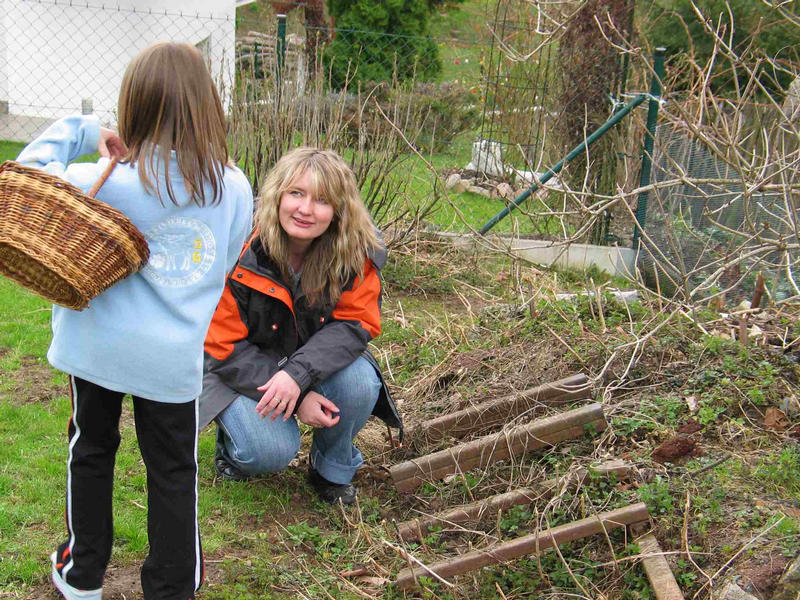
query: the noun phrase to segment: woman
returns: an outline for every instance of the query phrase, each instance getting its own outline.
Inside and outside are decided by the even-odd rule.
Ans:
[[[380,333],[381,269],[387,256],[362,200],[351,169],[336,152],[300,147],[279,160],[262,186],[255,228],[228,280],[207,335],[204,385],[200,400],[200,427],[215,419],[218,426],[215,466],[224,479],[239,480],[285,468],[298,452],[301,432],[294,417],[315,428],[310,455],[309,480],[323,501],[353,503],[357,493],[350,481],[364,460],[352,441],[372,413],[402,431],[402,424],[374,359],[367,349],[368,342]]]

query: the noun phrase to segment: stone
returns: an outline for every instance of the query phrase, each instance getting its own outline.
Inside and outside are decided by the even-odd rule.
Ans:
[[[480,186],[471,185],[467,189],[467,191],[488,197],[492,196],[491,195],[490,191]]]
[[[511,200],[515,198],[515,194],[513,189],[507,182],[502,182],[497,186],[496,191],[498,196],[508,200]]]
[[[800,399],[795,396],[787,396],[782,399],[780,406],[781,411],[788,416],[793,418],[800,414]]]
[[[756,597],[746,592],[733,581],[728,581],[722,585],[719,596],[714,596],[719,600],[759,600]]]
[[[453,173],[448,176],[445,182],[445,189],[451,190],[461,183],[462,179],[458,173]]]
[[[470,185],[470,183],[468,180],[464,180],[462,179],[459,183],[454,186],[451,191],[454,193],[461,193],[466,192]]]
[[[501,152],[501,143],[488,140],[480,140],[473,143],[472,150],[472,160],[465,168],[496,177],[503,177],[505,174]]]
[[[800,599],[800,556],[799,554],[778,582],[777,588],[773,594],[772,600],[796,600]]]

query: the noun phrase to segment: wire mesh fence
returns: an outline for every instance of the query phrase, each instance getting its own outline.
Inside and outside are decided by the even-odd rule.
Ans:
[[[3,26],[0,30],[0,140],[28,141],[54,119],[73,113],[96,113],[104,123],[114,124],[119,85],[126,66],[141,49],[156,41],[169,40],[189,42],[202,50],[223,88],[229,87],[233,80],[233,60],[235,19],[232,2],[229,10],[213,8],[214,2],[172,2],[169,9],[137,9],[141,3],[120,1],[114,8],[97,3],[61,0],[8,0],[4,5]]]
[[[218,83],[229,113],[232,154],[256,185],[282,152],[299,143],[326,145],[340,150],[356,167],[366,195],[382,224],[406,220],[417,226],[465,230],[479,227],[529,184],[532,172],[542,172],[612,113],[636,70],[625,65],[625,56],[609,42],[629,40],[632,2],[615,0],[606,42],[576,41],[595,18],[574,22],[563,35],[558,20],[548,20],[527,2],[516,0],[490,2],[461,37],[400,35],[331,26],[291,17],[282,36],[275,15],[253,17],[211,1],[170,3],[170,9],[143,9],[134,0],[119,0],[113,7],[80,0],[8,0],[0,44],[0,140],[28,141],[55,118],[78,112],[97,114],[103,123],[114,126],[118,86],[127,63],[143,48],[158,40],[185,41],[202,49]],[[516,212],[497,227],[497,232],[563,238],[582,226],[552,215],[556,208],[540,199],[535,207]],[[615,168],[630,143],[594,150],[586,157],[591,172],[611,172],[609,188],[615,187]],[[465,185],[450,192],[451,202],[441,202],[443,181],[473,168],[480,172]],[[496,170],[484,162],[498,148]],[[611,154],[611,168],[594,158]],[[568,202],[559,196],[555,199],[566,212]],[[498,185],[501,180],[511,184],[504,193]],[[575,210],[575,219],[587,213]]]
[[[652,174],[655,188],[650,196],[646,222],[648,263],[657,262],[660,273],[658,285],[670,294],[680,287],[687,298],[700,298],[721,294],[727,295],[728,299],[748,299],[752,294],[759,272],[763,274],[774,301],[796,294],[787,276],[800,257],[798,250],[789,248],[781,250],[780,240],[791,237],[794,230],[792,192],[779,186],[754,186],[748,173],[741,172],[706,144],[666,122],[658,128]]]

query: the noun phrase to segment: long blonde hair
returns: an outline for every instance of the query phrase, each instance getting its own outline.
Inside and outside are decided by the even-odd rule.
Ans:
[[[128,149],[121,162],[137,163],[140,180],[147,191],[154,194],[163,202],[157,181],[159,171],[163,171],[167,193],[173,204],[178,204],[169,175],[169,163],[174,149],[187,192],[195,203],[202,206],[207,202],[205,184],[210,185],[212,204],[222,197],[223,171],[228,159],[225,117],[216,88],[200,51],[191,45],[182,43],[160,42],[150,46],[138,54],[128,66],[123,77],[118,102],[118,133]],[[161,169],[156,162],[162,163]]]
[[[353,275],[362,276],[365,261],[370,252],[379,246],[376,229],[363,202],[352,171],[345,161],[334,151],[301,146],[284,155],[269,173],[260,191],[258,207],[254,218],[256,231],[266,251],[278,266],[284,279],[289,281],[289,237],[279,223],[279,208],[282,195],[305,173],[309,173],[314,197],[325,199],[334,208],[334,216],[327,230],[312,242],[305,255],[301,281],[302,290],[311,305],[326,303],[332,306],[336,304],[347,281]]]

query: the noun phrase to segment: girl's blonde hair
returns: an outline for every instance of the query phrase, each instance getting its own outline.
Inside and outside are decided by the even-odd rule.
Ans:
[[[169,175],[171,152],[175,151],[179,168],[187,192],[195,203],[203,207],[208,200],[204,183],[210,187],[212,204],[222,198],[223,171],[228,161],[225,117],[216,88],[200,51],[191,45],[182,43],[161,42],[150,46],[138,54],[128,66],[123,77],[118,102],[118,133],[128,149],[121,162],[137,163],[140,180],[147,191],[156,195],[163,202],[158,184],[158,175],[163,172],[167,194],[174,204],[178,204]]]
[[[282,194],[291,188],[295,181],[305,173],[309,173],[314,196],[325,200],[334,208],[334,215],[328,229],[312,242],[305,255],[301,281],[303,292],[311,305],[326,303],[332,306],[336,304],[347,281],[353,275],[363,276],[365,260],[371,251],[379,246],[376,229],[363,202],[352,171],[345,161],[334,151],[307,147],[300,147],[289,152],[280,159],[269,173],[260,191],[258,207],[255,216],[256,231],[265,249],[278,266],[285,280],[289,281],[289,237],[279,223],[279,208]]]

